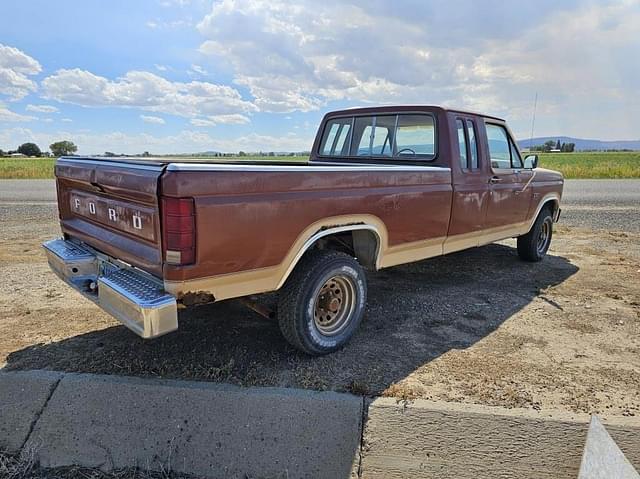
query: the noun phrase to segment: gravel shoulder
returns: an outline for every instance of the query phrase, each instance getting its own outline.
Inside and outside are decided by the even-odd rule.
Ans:
[[[640,234],[634,232],[598,231],[559,225],[548,259],[534,265],[518,261],[513,240],[370,274],[370,305],[360,331],[345,349],[323,358],[309,358],[288,347],[274,322],[266,321],[234,300],[181,312],[179,331],[152,341],[142,340],[55,278],[47,266],[39,243],[58,234],[55,205],[24,206],[0,205],[0,365],[10,369],[45,369],[228,382],[243,385],[267,385],[341,391],[408,399],[419,398],[490,405],[596,413],[605,416],[640,415]]]

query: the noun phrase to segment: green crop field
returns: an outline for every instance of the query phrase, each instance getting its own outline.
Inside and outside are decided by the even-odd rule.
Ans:
[[[55,158],[0,158],[0,179],[40,179],[53,178],[54,164]]]
[[[560,171],[568,178],[640,178],[640,152],[578,152],[574,153],[545,153],[539,154],[539,166]],[[0,178],[26,179],[53,178],[53,172],[54,158],[0,158]],[[228,161],[254,161],[303,162],[307,160],[307,156],[279,156],[271,157],[247,156],[245,157],[214,157],[210,159],[221,162]],[[178,157],[175,161],[189,161],[190,157]]]
[[[640,178],[640,152],[577,152],[573,153],[545,153],[539,154],[539,166],[560,171],[568,178]]]

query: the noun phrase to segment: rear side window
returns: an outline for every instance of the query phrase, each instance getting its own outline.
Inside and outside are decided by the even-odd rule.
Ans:
[[[348,151],[349,145],[352,122],[352,118],[343,118],[331,120],[326,124],[320,150],[321,154],[325,156],[337,156],[346,155]]]
[[[457,133],[459,148],[460,165],[463,169],[467,169],[468,167],[466,138],[464,128],[464,122],[460,119],[456,120],[457,129]]]

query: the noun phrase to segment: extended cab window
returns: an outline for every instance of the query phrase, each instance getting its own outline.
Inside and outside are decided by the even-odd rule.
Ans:
[[[477,170],[479,166],[478,146],[476,141],[475,126],[473,121],[468,119],[466,120],[459,118],[456,121],[456,125],[459,150],[460,165],[463,170]]]
[[[476,169],[479,167],[478,158],[478,148],[476,139],[474,122],[470,120],[466,120],[469,142],[469,146],[471,157],[471,169]]]
[[[460,119],[456,120],[457,131],[457,135],[459,148],[459,152],[460,162],[461,168],[466,169],[468,168],[467,153],[467,147],[463,121]]]
[[[346,155],[348,151],[352,123],[353,119],[351,118],[342,118],[330,120],[326,124],[320,148],[320,153],[325,156],[339,156]]]
[[[398,116],[395,140],[395,148],[396,156],[403,158],[424,157],[431,160],[435,155],[435,128],[434,119],[431,115],[409,114],[399,114]]]

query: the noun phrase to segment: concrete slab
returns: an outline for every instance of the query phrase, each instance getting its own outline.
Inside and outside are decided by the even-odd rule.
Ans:
[[[591,419],[586,442],[582,458],[578,479],[607,479],[611,478],[624,479],[640,479],[640,475],[626,458],[609,434],[598,418],[595,414]]]
[[[28,441],[28,445],[39,445],[38,457],[44,467],[78,464],[109,469],[136,465],[154,470],[162,468],[207,477],[299,477],[346,478],[354,473],[358,460],[363,400],[352,395],[271,388],[240,388],[226,385],[77,374],[67,374],[60,382]]]
[[[559,412],[543,413],[525,409],[507,409],[473,405],[436,402],[419,400],[406,405],[390,398],[379,398],[369,403],[362,452],[362,477],[367,479],[376,478],[496,478],[577,478],[590,416]],[[636,418],[624,418],[615,422],[608,422],[607,428],[629,460],[637,467],[640,463],[640,420]]]
[[[0,372],[0,450],[6,450],[13,453],[18,452],[25,442],[36,420],[40,415],[46,402],[50,396],[53,389],[63,374],[46,371],[29,371],[27,372]]]

